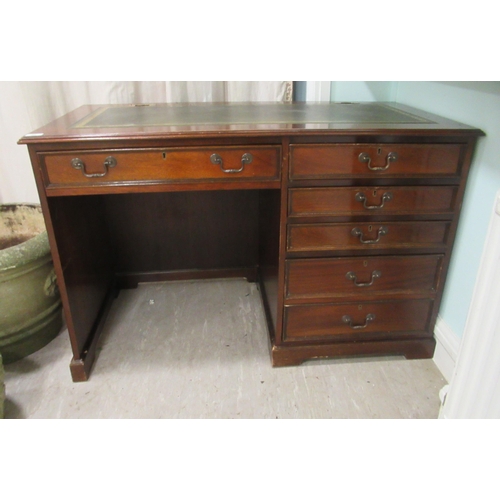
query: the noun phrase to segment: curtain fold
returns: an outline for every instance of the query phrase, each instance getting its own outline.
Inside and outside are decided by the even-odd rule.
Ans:
[[[0,203],[38,203],[39,200],[26,147],[16,145],[19,138],[84,104],[108,104],[202,102],[240,102],[265,101],[292,102],[292,81],[247,82],[211,81],[169,82],[165,81],[79,82],[59,81],[30,82],[0,82]]]

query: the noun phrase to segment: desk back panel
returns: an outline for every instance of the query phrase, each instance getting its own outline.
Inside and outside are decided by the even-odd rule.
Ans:
[[[258,191],[210,191],[206,192],[181,192],[115,195],[105,195],[105,213],[112,238],[116,261],[117,274],[160,272],[186,270],[202,270],[258,266]]]

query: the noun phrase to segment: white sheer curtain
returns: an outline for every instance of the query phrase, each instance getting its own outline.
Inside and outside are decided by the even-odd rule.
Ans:
[[[206,81],[142,82],[125,81],[121,82],[62,82],[42,81],[40,82],[0,82],[0,203],[38,203],[39,200],[26,147],[17,145],[17,141],[25,134],[84,104],[99,104],[187,102],[292,101],[292,81],[253,82]]]

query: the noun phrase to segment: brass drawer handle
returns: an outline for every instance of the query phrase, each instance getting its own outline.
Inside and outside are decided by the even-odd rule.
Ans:
[[[372,167],[371,164],[371,158],[368,153],[361,152],[358,158],[360,162],[368,163],[367,168],[373,171],[383,171],[388,169],[390,165],[390,163],[395,161],[399,158],[398,157],[397,153],[393,152],[389,152],[387,156],[386,165],[383,167]]]
[[[83,175],[88,178],[103,177],[108,174],[108,169],[117,166],[117,161],[114,157],[110,156],[105,159],[104,164],[104,173],[94,173],[90,174],[86,172],[86,168],[85,164],[81,159],[77,158],[72,159],[71,162],[72,167],[78,170],[82,170]]]
[[[362,329],[367,327],[369,323],[375,320],[375,315],[371,313],[370,313],[366,315],[364,324],[357,325],[353,325],[351,316],[347,315],[342,316],[342,322],[347,324],[349,325],[351,329]]]
[[[393,194],[390,192],[385,192],[382,196],[380,205],[367,205],[367,200],[365,194],[358,192],[355,196],[355,200],[359,202],[363,202],[364,209],[365,208],[369,210],[378,209],[382,209],[384,206],[386,201],[391,201],[393,198]]]
[[[353,228],[351,232],[352,235],[355,236],[359,237],[360,242],[364,244],[371,244],[378,243],[380,240],[381,236],[386,235],[388,232],[388,228],[385,226],[380,226],[377,232],[377,239],[367,240],[364,239],[364,235],[361,229],[357,228]]]
[[[241,158],[241,167],[238,169],[228,169],[224,168],[223,163],[223,158],[219,155],[215,153],[211,155],[210,159],[213,164],[220,166],[221,170],[225,173],[237,173],[242,172],[246,164],[252,163],[253,157],[250,153],[244,153]]]
[[[376,270],[372,272],[371,277],[371,281],[369,282],[359,282],[357,281],[357,277],[355,273],[351,271],[346,274],[346,278],[353,281],[355,286],[360,287],[367,287],[373,285],[375,279],[377,279],[381,277],[381,272],[377,270]]]

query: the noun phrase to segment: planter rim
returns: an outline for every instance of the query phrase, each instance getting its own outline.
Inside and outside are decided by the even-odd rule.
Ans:
[[[50,253],[50,249],[47,232],[45,229],[44,231],[22,243],[0,250],[0,272],[22,266],[34,261],[45,256]],[[2,207],[9,206],[41,207],[39,204],[27,203],[13,203],[11,204],[1,204]]]

